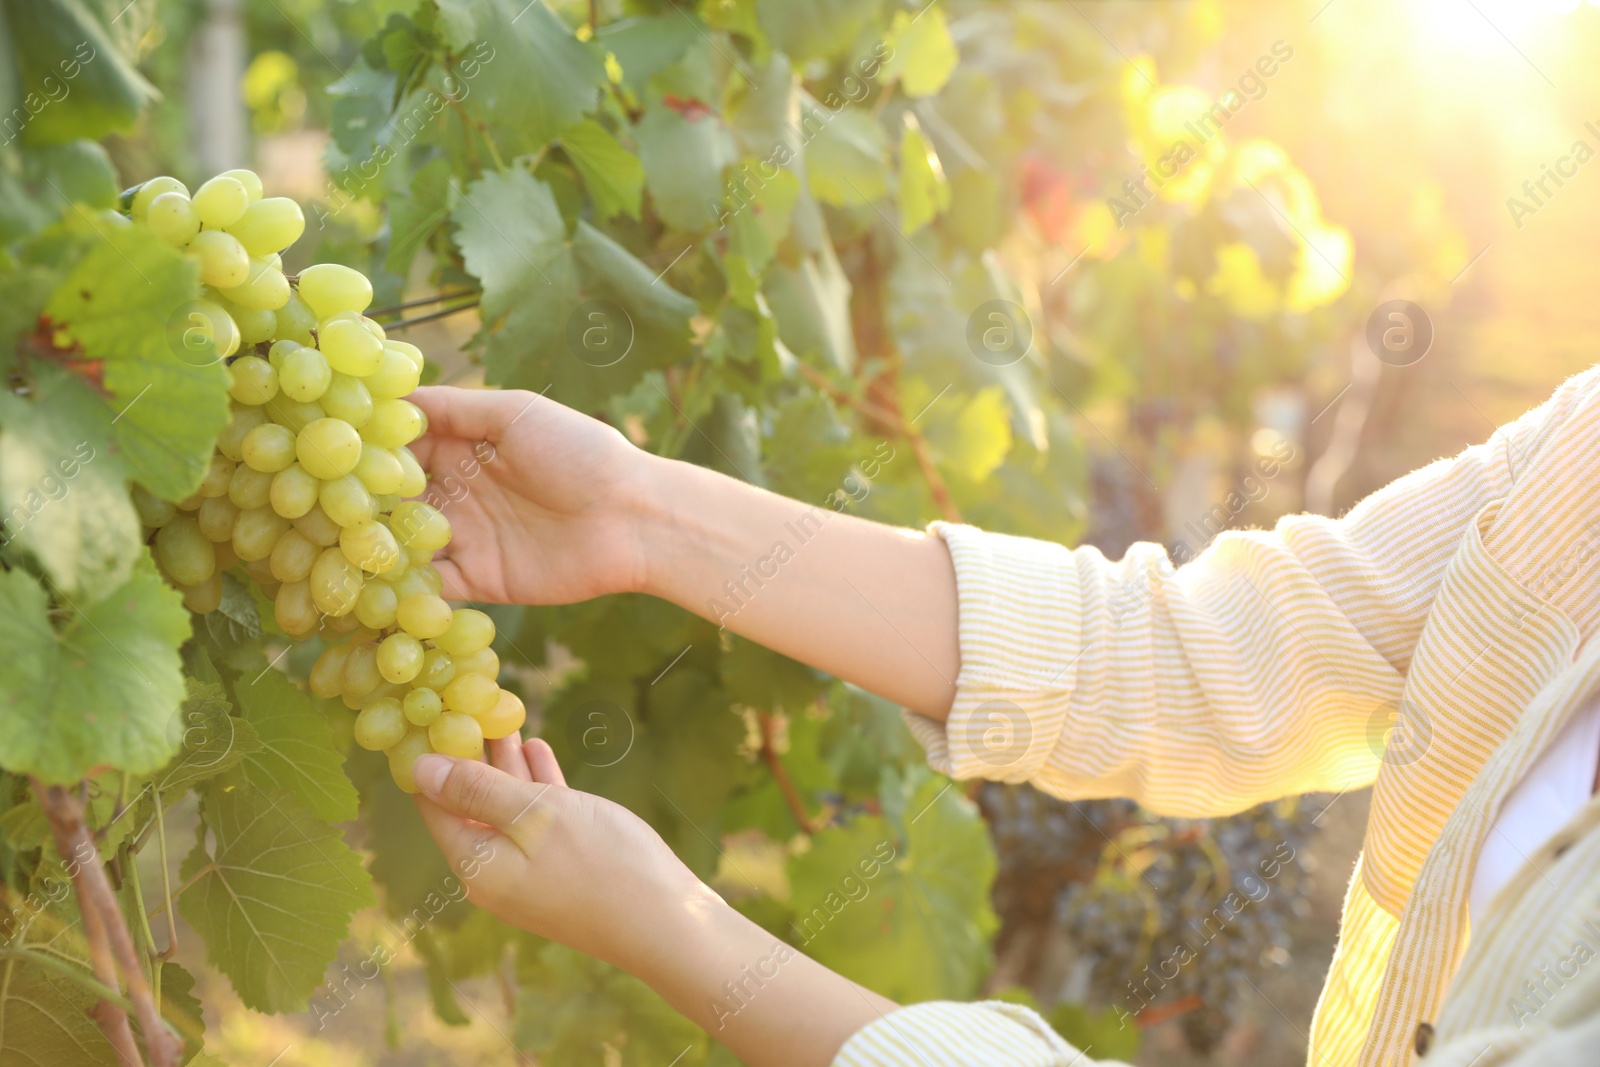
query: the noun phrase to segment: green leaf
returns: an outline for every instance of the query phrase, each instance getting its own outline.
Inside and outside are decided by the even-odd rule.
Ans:
[[[600,45],[614,55],[622,72],[622,85],[637,95],[642,95],[651,78],[660,71],[679,61],[690,47],[701,39],[694,16],[682,8],[675,8],[673,13],[650,16],[634,16],[605,24],[595,33]]]
[[[408,274],[416,254],[442,222],[448,218],[457,200],[448,159],[437,157],[418,169],[413,176],[407,193],[391,198],[389,206],[390,241],[384,269],[403,277]]]
[[[943,88],[959,61],[959,53],[949,31],[943,10],[934,4],[915,13],[902,10],[896,12],[888,36],[888,41],[894,51],[885,65],[885,79],[899,79],[901,90],[909,97],[933,96]]]
[[[533,152],[582,119],[595,105],[599,89],[607,82],[603,60],[594,47],[578,40],[567,25],[540,0],[525,4],[519,0],[487,0],[475,6],[478,36],[493,46],[492,57],[482,61],[479,75],[473,80],[473,96],[491,126],[502,141],[502,151]]]
[[[1067,1002],[1058,1005],[1047,1014],[1047,1021],[1064,1039],[1080,1049],[1094,1048],[1097,1059],[1112,1059],[1131,1062],[1138,1053],[1141,1042],[1141,1033],[1138,1027],[1129,1023],[1115,1006],[1108,1006],[1092,1013],[1084,1005]]]
[[[830,244],[824,243],[818,255],[807,257],[795,268],[776,262],[768,269],[764,290],[778,324],[779,336],[788,347],[801,357],[813,357],[842,372],[853,373],[857,358],[850,309],[851,286]]]
[[[720,659],[721,679],[730,699],[736,703],[766,710],[782,710],[798,716],[821,695],[822,685],[820,676],[808,666],[742,638],[735,637]]]
[[[722,213],[724,171],[736,158],[733,141],[716,114],[696,112],[692,118],[660,102],[649,103],[633,132],[645,172],[645,182],[658,215],[674,228],[691,234],[717,226]]]
[[[114,430],[108,425],[101,401],[72,375],[43,366],[35,376],[35,388],[26,399],[7,391],[0,395],[0,516],[4,517],[6,545],[19,545],[38,560],[57,588],[70,597],[90,604],[122,585],[130,577],[136,560],[144,554],[143,532],[125,487],[125,472],[110,440]]]
[[[202,833],[181,867],[180,878],[190,884],[179,899],[179,911],[205,942],[208,961],[228,976],[244,1004],[257,1011],[282,1012],[304,1009],[347,933],[353,912],[375,903],[369,877],[340,834],[289,798],[247,788],[222,790],[209,789],[201,801]]]
[[[197,366],[180,358],[168,341],[168,324],[198,295],[198,266],[143,228],[95,221],[96,237],[88,251],[47,302],[45,313],[62,328],[68,341],[81,347],[83,358],[105,360],[103,384],[109,395],[107,405],[129,474],[157,494],[176,501],[195,490],[209,463],[215,438],[229,420],[226,371],[219,361]]]
[[[180,707],[178,725],[181,735],[182,751],[155,777],[154,784],[160,791],[166,804],[174,802],[191,786],[229,771],[247,756],[262,751],[262,746],[253,725],[231,714],[231,706],[221,685],[213,682],[203,682],[190,678],[188,682],[188,696]]]
[[[651,367],[667,365],[690,354],[690,319],[698,310],[694,301],[659,278],[643,261],[598,229],[580,221],[572,247],[581,273],[585,296],[613,301],[628,315],[635,338],[636,355],[630,352],[630,381]]]
[[[520,169],[489,173],[467,187],[451,215],[457,227],[455,238],[468,271],[482,283],[482,314],[487,324],[507,316],[509,327],[514,323],[544,338],[558,333],[562,324],[550,321],[575,291],[572,260],[567,247],[565,226],[549,186]]]
[[[923,425],[927,438],[937,451],[937,460],[944,466],[973,481],[983,481],[1004,462],[1012,447],[1013,441],[1009,406],[1000,386],[990,386],[979,391],[969,399],[956,398],[951,403],[937,405],[929,410]],[[905,389],[903,399],[909,409],[919,410],[933,400],[933,390],[918,378],[913,386]]]
[[[612,134],[592,119],[586,119],[562,133],[560,143],[584,180],[597,215],[601,222],[619,213],[639,219],[644,179],[643,166],[638,158],[624,149]]]
[[[889,780],[882,801],[885,812],[902,811],[907,818],[864,816],[814,835],[810,850],[791,859],[789,870],[796,923],[791,931],[807,955],[901,1004],[934,999],[967,999],[975,994],[990,962],[989,940],[998,924],[988,900],[996,863],[985,824],[972,804],[946,779],[921,772],[903,785]]]
[[[901,232],[908,237],[950,208],[951,191],[937,157],[908,110],[902,133],[900,149],[899,202]]]
[[[802,63],[814,59],[832,58],[850,48],[868,27],[878,22],[880,4],[875,0],[757,0],[757,15],[759,23],[774,47]]]
[[[242,676],[233,687],[242,720],[254,730],[261,748],[244,756],[244,777],[256,790],[287,792],[325,821],[341,821],[355,818],[360,807],[357,792],[343,769],[344,760],[334,745],[332,729],[317,700],[299,689],[285,675],[269,668],[249,681]]]
[[[100,765],[110,765],[136,773],[154,772],[171,758],[178,745],[168,726],[185,693],[178,648],[189,635],[189,617],[177,592],[163,583],[148,558],[141,560],[127,583],[101,601],[80,610],[67,607],[63,624],[51,626],[50,597],[32,576],[17,569],[0,576],[0,644],[7,652],[0,670],[0,756],[8,770],[35,775],[50,783],[75,782]]]
[[[90,973],[77,952],[62,952],[64,946],[16,940],[0,956],[0,1063],[22,1067],[53,1067],[60,1064],[88,1067],[115,1067],[120,1060],[89,1013],[97,1001],[93,993],[35,960],[41,955],[51,962]]]
[[[871,113],[849,106],[836,110],[821,104],[807,94],[801,94],[802,121],[806,130],[815,131],[807,145],[806,167],[809,189],[819,201],[840,206],[870,203],[886,196],[890,188],[891,171],[887,161],[888,143],[882,126]]]
[[[28,144],[58,144],[80,138],[94,141],[110,133],[131,131],[146,103],[159,94],[121,54],[92,14],[77,0],[3,0],[12,39],[21,45],[14,53],[23,107],[34,116],[21,131]]]
[[[438,11],[438,25],[443,39],[450,48],[457,50],[465,50],[479,38],[476,9],[478,5],[477,0],[434,0]]]
[[[64,144],[41,146],[26,150],[22,154],[25,178],[31,186],[48,188],[55,202],[64,196],[69,203],[78,203],[101,209],[109,209],[115,206],[118,192],[115,166],[104,148],[93,141],[75,140]]]

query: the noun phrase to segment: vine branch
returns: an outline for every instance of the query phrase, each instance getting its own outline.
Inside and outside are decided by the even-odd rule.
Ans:
[[[806,810],[803,801],[774,744],[772,723],[770,713],[763,711],[757,711],[762,740],[761,755],[768,766],[787,804],[801,831],[809,836],[816,832],[817,826]]]
[[[77,796],[60,785],[47,786],[35,781],[34,789],[49,823],[58,850],[72,875],[96,981],[112,989],[118,988],[117,973],[119,966],[140,1027],[151,1067],[175,1067],[179,1050],[158,1012],[143,968],[85,822],[83,806]],[[127,1013],[114,1002],[102,998],[95,1006],[96,1019],[123,1063],[137,1067],[142,1064],[128,1021]]]

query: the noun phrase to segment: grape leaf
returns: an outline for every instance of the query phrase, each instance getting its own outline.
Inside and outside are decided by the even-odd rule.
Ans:
[[[936,450],[939,462],[974,482],[984,480],[1003,463],[1013,444],[1009,405],[1000,386],[988,386],[974,395],[930,408],[923,425],[927,438]],[[919,410],[933,399],[935,390],[918,379],[915,388],[906,388],[903,394],[904,403],[912,410]]]
[[[656,73],[679,61],[690,46],[701,39],[694,15],[678,7],[670,14],[630,17],[607,23],[598,29],[596,37],[600,44],[615,56],[622,70],[622,85],[636,94],[643,94],[647,84]]]
[[[407,193],[391,197],[389,205],[390,242],[384,269],[403,277],[408,273],[415,256],[440,223],[449,217],[456,199],[448,161],[443,157],[438,157],[419,168],[413,176]]]
[[[34,954],[46,955],[69,966],[82,966],[76,958],[65,957],[52,946],[36,944],[13,944],[10,951],[0,954],[0,1062],[10,1067],[55,1067],[64,1063],[89,1067],[115,1067],[120,1060],[89,1013],[97,999],[79,986],[30,960]]]
[[[848,49],[867,26],[878,21],[879,0],[757,0],[756,8],[759,24],[775,47],[800,62],[833,57]]]
[[[155,771],[169,760],[178,746],[167,726],[185,693],[178,649],[190,634],[189,619],[178,593],[164,584],[147,558],[141,559],[128,582],[99,602],[79,610],[68,605],[64,624],[52,627],[49,596],[33,577],[17,569],[0,576],[0,644],[7,652],[0,670],[0,755],[8,769],[55,783],[77,782],[93,768],[107,764],[136,773]]]
[[[190,678],[188,682],[188,696],[180,707],[177,727],[180,733],[182,750],[155,778],[154,784],[164,796],[164,803],[170,804],[192,785],[227,772],[247,756],[262,751],[262,744],[253,726],[243,719],[233,716],[222,685],[212,682],[203,682]]]
[[[694,301],[656,277],[649,267],[626,249],[594,227],[580,221],[573,245],[586,297],[612,300],[628,314],[635,337],[636,357],[623,361],[629,365],[630,381],[650,368],[665,365],[690,355],[690,318],[698,311]]]
[[[601,55],[590,45],[578,40],[569,27],[540,0],[484,0],[474,6],[477,34],[492,46],[494,52],[484,60],[472,87],[498,137],[511,139],[510,146],[502,141],[503,151],[533,152],[582,119],[593,106],[606,77]]]
[[[893,52],[885,64],[885,80],[899,79],[901,90],[909,97],[933,96],[944,87],[959,61],[959,52],[950,34],[944,12],[936,6],[914,13],[903,10],[896,12],[887,38]]]
[[[283,674],[269,668],[249,680],[241,676],[233,687],[242,720],[255,732],[261,749],[244,754],[243,776],[254,788],[288,793],[326,821],[341,821],[357,817],[360,799],[343,768],[344,760],[334,745],[331,725],[315,699],[298,688]]]
[[[524,335],[523,340],[542,344],[562,328],[556,311],[569,301],[575,289],[572,259],[565,243],[565,228],[550,187],[520,168],[506,173],[489,173],[467,187],[451,215],[457,227],[455,240],[463,255],[467,270],[483,284],[482,313],[487,324],[506,317],[505,329]]]
[[[633,130],[645,172],[645,181],[658,215],[674,228],[690,233],[706,230],[719,223],[723,198],[723,171],[737,158],[733,142],[718,116],[710,113],[695,113],[692,118],[662,103],[651,103]]]
[[[229,420],[228,377],[220,361],[198,366],[179,357],[167,339],[168,321],[198,295],[198,266],[142,227],[118,226],[96,219],[97,238],[48,301],[44,311],[82,351],[84,358],[105,360],[103,383],[122,456],[131,476],[157,494],[177,501],[197,488],[209,462],[215,437]]]
[[[36,372],[33,393],[26,400],[8,391],[0,395],[0,519],[5,521],[5,536],[31,553],[61,591],[88,604],[124,584],[143,551],[141,524],[126,491],[124,469],[110,442],[111,433],[100,400],[72,375],[43,366]]]
[[[601,222],[620,212],[635,220],[639,219],[644,178],[643,166],[638,158],[624,149],[611,133],[593,119],[586,119],[562,133],[560,142],[584,181],[598,217]]]
[[[369,877],[335,828],[328,826],[287,796],[274,797],[256,788],[220,790],[212,788],[203,796],[200,815],[214,842],[208,853],[203,832],[179,873],[190,886],[179,899],[180,912],[205,941],[208,961],[228,976],[243,1002],[257,1011],[276,1012],[303,1010],[336,954],[355,910],[375,904]]]
[[[807,257],[795,268],[776,261],[768,270],[764,290],[778,324],[779,336],[788,347],[801,356],[813,356],[841,371],[853,372],[857,357],[850,316],[851,285],[830,245],[825,243],[816,255]]]
[[[909,236],[949,209],[951,195],[950,188],[932,148],[912,118],[911,113],[907,112],[907,120],[902,132],[900,151],[899,199],[901,232]]]
[[[998,924],[988,900],[996,866],[986,827],[973,805],[948,780],[922,772],[901,784],[896,775],[885,779],[884,816],[862,816],[814,835],[811,850],[793,857],[789,866],[796,935],[806,954],[900,1003],[937,999],[967,999],[975,993],[990,961],[988,940]]]
[[[809,190],[821,202],[843,206],[867,203],[883,198],[889,191],[891,174],[887,159],[887,140],[881,124],[868,112],[847,106],[837,110],[824,106],[808,95],[801,94],[801,112],[805,130],[815,131],[807,145],[807,170]]]
[[[57,144],[80,138],[96,140],[110,133],[130,131],[148,101],[159,95],[108,37],[98,20],[77,0],[6,0],[4,5],[14,39],[21,44],[8,59],[14,59],[25,106],[34,117],[22,130],[23,139],[31,144]]]

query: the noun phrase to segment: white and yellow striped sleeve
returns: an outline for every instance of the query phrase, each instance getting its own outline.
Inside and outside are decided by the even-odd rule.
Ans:
[[[1271,531],[1223,532],[1199,557],[1177,568],[1157,544],[1135,544],[1118,563],[1090,547],[1076,549],[944,523],[931,527],[948,545],[957,575],[961,664],[954,703],[947,724],[908,714],[908,721],[936,768],[957,777],[1029,782],[1065,798],[1128,796],[1163,814],[1206,816],[1236,811],[1283,795],[1359,787],[1374,777],[1409,661],[1446,567],[1466,529],[1485,505],[1506,495],[1519,471],[1558,425],[1595,391],[1596,371],[1568,381],[1547,403],[1497,432],[1489,441],[1399,479],[1337,519],[1306,515],[1286,517]]]
[[[833,1067],[970,1067],[994,1064],[1009,1067],[1117,1067],[1118,1061],[1096,1061],[1061,1038],[1031,1008],[1007,1002],[989,1001],[977,1003],[927,1002],[903,1007],[862,1028],[847,1041],[834,1060]]]

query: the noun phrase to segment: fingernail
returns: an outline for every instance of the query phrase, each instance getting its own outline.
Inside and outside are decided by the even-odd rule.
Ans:
[[[446,757],[435,754],[427,754],[418,758],[413,765],[413,778],[420,790],[425,794],[431,797],[438,794],[450,770],[450,762]]]

